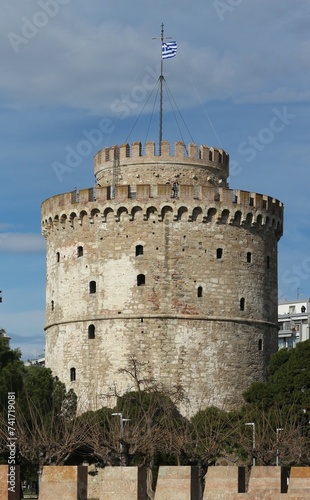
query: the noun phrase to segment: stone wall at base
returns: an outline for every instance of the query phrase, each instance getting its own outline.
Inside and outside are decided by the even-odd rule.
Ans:
[[[146,468],[142,467],[107,467],[103,469],[92,470],[88,476],[88,498],[99,500],[145,500],[146,496]]]
[[[38,500],[87,500],[87,484],[88,474],[87,467],[81,466],[44,466],[43,470]]]
[[[250,476],[248,492],[249,494],[262,492],[266,496],[270,496],[282,493],[281,492],[281,467],[256,466],[252,467]]]
[[[289,485],[289,494],[293,496],[289,498],[298,498],[298,499],[302,498],[306,491],[309,499],[310,497],[310,467],[293,467],[291,470]]]
[[[40,488],[39,500],[146,500],[147,480],[146,467],[107,467],[103,469],[96,470],[85,467],[69,466],[44,466]],[[236,500],[240,499],[249,500],[310,500],[310,467],[293,467],[289,469],[282,467],[252,467],[250,471],[249,484],[246,492],[244,486],[244,467],[215,466],[209,468],[205,477],[205,484],[203,500]],[[198,500],[200,496],[198,474],[198,468],[186,466],[160,466],[155,491],[155,500]],[[16,489],[15,493],[8,491],[8,466],[3,464],[0,468],[0,500],[21,500],[20,489]],[[16,476],[19,484],[19,467],[17,466]]]
[[[180,467],[174,466],[161,466],[159,469],[155,493],[155,500],[199,500],[198,471],[196,467],[184,466]]]
[[[218,466],[216,467],[209,467],[208,471],[205,478],[205,486],[203,500],[224,500],[228,498],[228,495],[237,494],[239,490],[238,487],[238,477],[239,467],[234,467]]]
[[[17,465],[12,466],[6,465],[0,465],[0,500],[20,500],[21,496],[20,473],[20,467]]]

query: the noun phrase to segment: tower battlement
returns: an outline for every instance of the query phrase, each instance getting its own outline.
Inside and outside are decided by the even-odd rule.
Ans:
[[[226,186],[229,170],[229,156],[223,149],[219,149],[205,145],[198,146],[192,143],[187,146],[182,142],[175,142],[172,155],[170,141],[162,141],[158,153],[154,142],[147,142],[143,149],[141,142],[135,142],[131,145],[125,144],[104,148],[97,153],[94,158],[94,173],[99,186],[120,183],[130,183],[134,177],[147,180],[147,176],[164,177],[167,181],[171,179],[186,178],[187,180],[196,178],[199,183],[212,185],[220,183]]]
[[[280,238],[283,232],[283,205],[280,201],[268,196],[246,191],[221,188],[216,189],[202,186],[179,185],[178,198],[172,198],[171,185],[154,185],[116,186],[113,191],[108,187],[84,189],[55,196],[46,200],[42,205],[42,229],[45,234],[55,223],[67,221],[82,220],[86,214],[91,223],[100,213],[103,224],[107,219],[107,214],[113,214],[116,221],[120,221],[120,214],[127,213],[130,219],[134,220],[137,213],[142,212],[144,220],[148,219],[150,213],[157,213],[159,220],[163,220],[163,215],[168,207],[173,215],[174,220],[186,219],[189,221],[198,219],[202,222],[211,222],[242,225],[246,225],[250,227],[274,229]]]

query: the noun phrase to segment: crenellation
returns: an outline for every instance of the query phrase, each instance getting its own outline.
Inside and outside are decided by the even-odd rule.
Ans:
[[[196,144],[190,143],[188,146],[188,158],[193,159],[198,159],[198,146]]]
[[[46,213],[46,221],[49,216],[47,214],[56,210],[60,207],[70,215],[72,208],[78,206],[86,206],[90,203],[99,204],[113,201],[118,202],[124,202],[132,199],[141,202],[146,202],[151,198],[156,199],[159,204],[161,200],[173,200],[174,204],[182,200],[188,203],[198,200],[208,205],[216,203],[219,207],[217,210],[224,207],[232,213],[232,219],[235,220],[235,214],[239,212],[235,206],[243,206],[243,223],[247,223],[250,213],[256,217],[264,215],[263,220],[266,225],[276,226],[277,229],[282,228],[283,210],[283,204],[276,199],[248,191],[232,190],[225,188],[220,188],[216,189],[203,186],[197,188],[192,185],[180,185],[178,198],[173,198],[171,184],[158,184],[155,191],[154,186],[146,184],[137,184],[136,186],[120,185],[116,185],[112,197],[110,187],[102,187],[96,189],[96,197],[94,198],[92,188],[79,191],[79,196],[76,201],[72,197],[72,192],[62,194],[46,200],[42,205],[42,212]],[[56,215],[50,217],[55,220]],[[231,201],[235,198],[235,202]]]
[[[152,214],[157,213],[159,221],[165,220],[161,212],[162,208],[169,206],[174,220],[178,221],[182,220],[185,211],[188,212],[188,222],[194,221],[206,224],[210,223],[225,224],[247,227],[258,230],[272,230],[279,238],[282,234],[283,228],[282,211],[276,216],[270,216],[269,212],[256,210],[256,208],[249,205],[244,210],[240,210],[221,201],[217,203],[211,200],[211,206],[203,204],[195,205],[195,201],[200,201],[192,197],[192,204],[180,204],[180,200],[171,200],[167,186],[163,185],[164,192],[159,190],[156,197],[157,206],[153,208]],[[137,212],[141,212],[143,220],[148,221],[150,216],[149,205],[148,201],[149,199],[148,193],[150,186],[142,186],[143,192],[141,190],[137,192],[137,196],[129,202],[128,193],[128,186],[120,186],[120,190],[113,200],[107,200],[108,206],[106,203],[102,206],[98,205],[98,202],[94,202],[89,206],[89,210],[84,210],[72,212],[69,206],[67,214],[64,210],[52,216],[47,214],[45,219],[42,222],[42,230],[46,238],[48,233],[53,227],[57,228],[59,223],[63,229],[68,224],[74,228],[74,220],[76,217],[81,226],[85,217],[92,225],[95,220],[99,220],[104,224],[107,220],[107,214],[111,213],[115,213],[113,206],[114,201],[125,203],[116,210],[115,219],[118,223],[121,219],[118,215],[122,212],[127,213],[130,220],[137,220]],[[199,218],[197,216],[199,210]]]
[[[146,156],[150,156],[151,157],[155,156],[155,142],[146,142],[145,151]],[[127,145],[128,147],[129,150],[129,145]]]
[[[185,146],[184,142],[178,141],[176,142],[175,143],[174,150],[174,154],[176,159],[182,159],[184,156]]]
[[[119,151],[119,158],[120,162],[124,161],[125,159],[130,157],[130,149],[129,144],[125,143],[121,145]]]
[[[159,150],[159,154],[156,154],[155,142],[146,142],[145,146],[143,151],[142,142],[135,142],[130,145],[126,143],[121,145],[120,147],[116,146],[108,147],[97,152],[94,158],[95,164],[95,170],[105,163],[110,163],[111,161],[118,160],[122,163],[128,160],[139,160],[141,159],[153,161],[162,159],[175,161],[177,159],[191,163],[192,161],[206,165],[223,165],[228,167],[228,163],[229,155],[222,149],[201,145],[198,149],[198,145],[191,143],[187,146],[187,151],[184,143],[180,141],[174,143],[173,154],[171,154],[171,145],[169,141],[162,141]]]
[[[137,159],[141,157],[142,153],[142,146],[141,142],[134,142],[132,145],[132,153],[131,155],[132,159]]]

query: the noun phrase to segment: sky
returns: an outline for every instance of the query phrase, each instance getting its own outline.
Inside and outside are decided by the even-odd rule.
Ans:
[[[309,142],[310,94],[310,2],[306,0],[107,0],[0,0],[1,9],[0,78],[0,287],[4,301],[0,305],[0,325],[11,338],[11,347],[21,349],[24,360],[38,356],[44,349],[45,297],[45,242],[41,234],[40,204],[47,198],[57,194],[94,186],[93,155],[101,148],[126,142],[158,141],[158,119],[156,93],[160,71],[161,25],[164,24],[164,35],[178,43],[177,56],[164,62],[164,113],[163,138],[172,142],[179,140],[223,148],[230,154],[231,174],[229,180],[230,187],[269,195],[282,201],[285,207],[284,235],[279,243],[279,297],[281,301],[310,298],[310,219],[309,215],[310,147]],[[173,113],[168,97],[171,93],[176,104]]]

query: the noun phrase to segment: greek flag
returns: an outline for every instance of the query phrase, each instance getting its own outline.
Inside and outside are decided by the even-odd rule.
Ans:
[[[174,41],[170,42],[163,42],[162,45],[162,59],[166,59],[171,58],[175,56],[177,52],[177,43]]]

